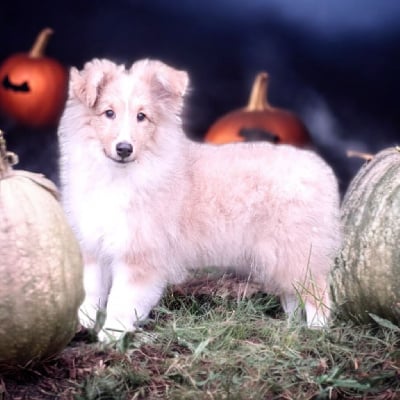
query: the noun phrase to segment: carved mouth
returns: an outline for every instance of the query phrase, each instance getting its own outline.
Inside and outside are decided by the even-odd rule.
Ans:
[[[29,82],[25,81],[20,84],[16,84],[11,81],[8,75],[6,75],[3,80],[2,83],[3,87],[7,90],[11,90],[15,92],[30,92],[30,88],[28,83]]]

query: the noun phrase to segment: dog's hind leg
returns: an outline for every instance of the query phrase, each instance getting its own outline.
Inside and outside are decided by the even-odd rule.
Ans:
[[[328,324],[330,313],[330,301],[327,288],[323,290],[313,281],[306,287],[297,288],[293,293],[282,294],[280,298],[283,309],[288,316],[289,322],[300,322],[306,320],[308,328],[321,328],[327,326]]]
[[[307,323],[308,327],[313,328],[322,328],[327,326],[329,321],[330,313],[330,306],[329,289],[323,289],[319,286],[320,287],[313,287],[310,294],[307,298],[305,304],[305,308],[307,319]]]
[[[288,317],[289,323],[296,321],[299,322],[304,319],[303,310],[302,310],[300,301],[296,293],[290,294],[287,293],[280,296],[280,301],[283,308]]]

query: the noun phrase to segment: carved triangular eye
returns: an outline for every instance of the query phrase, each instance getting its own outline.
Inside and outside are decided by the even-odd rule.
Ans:
[[[3,80],[2,83],[3,87],[8,90],[12,90],[16,92],[29,92],[30,90],[28,83],[29,82],[24,81],[23,83],[18,85],[11,82],[8,75],[6,75]]]

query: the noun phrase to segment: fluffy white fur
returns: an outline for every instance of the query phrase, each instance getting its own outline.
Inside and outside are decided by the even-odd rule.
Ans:
[[[109,331],[117,338],[122,332],[132,330],[137,322],[146,318],[151,309],[157,304],[167,284],[183,281],[190,269],[210,266],[234,268],[263,284],[266,291],[279,295],[287,314],[294,314],[301,300],[304,304],[309,327],[324,326],[329,315],[328,277],[333,258],[340,242],[339,223],[339,198],[336,179],[330,167],[314,153],[289,146],[264,143],[253,143],[216,146],[195,143],[187,139],[182,129],[181,113],[189,76],[158,61],[140,60],[129,69],[106,60],[95,59],[85,65],[82,72],[72,68],[68,102],[59,127],[61,185],[65,211],[80,242],[85,262],[84,284],[87,295],[80,311],[81,324],[92,327],[98,309],[106,309],[107,314],[102,339]],[[121,158],[116,149],[120,142],[132,145],[132,153]]]

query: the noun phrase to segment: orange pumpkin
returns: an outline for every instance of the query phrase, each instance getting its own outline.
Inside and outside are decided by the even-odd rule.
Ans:
[[[53,32],[49,27],[41,31],[29,53],[16,53],[5,60],[0,67],[0,109],[4,115],[22,125],[35,128],[55,125],[58,121],[66,100],[68,80],[68,73],[65,67],[55,59],[45,56],[44,51],[50,37]]]
[[[209,129],[205,136],[205,141],[217,144],[233,142],[263,140],[275,143],[283,143],[290,144],[301,147],[311,144],[310,136],[303,122],[294,113],[278,108],[272,107],[267,100],[267,87],[269,78],[267,72],[261,72],[256,77],[252,89],[249,101],[246,107],[232,111],[218,119]]]

